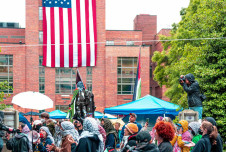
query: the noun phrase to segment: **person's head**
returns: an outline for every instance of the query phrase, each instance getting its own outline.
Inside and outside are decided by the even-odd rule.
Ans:
[[[124,136],[132,135],[138,132],[138,128],[136,124],[132,123],[128,123],[125,127],[124,132]]]
[[[184,120],[180,120],[179,123],[176,124],[177,128],[178,131],[181,127],[182,129],[182,133],[186,132],[187,130],[188,132],[188,121]]]
[[[20,131],[21,133],[22,131],[25,126],[25,124],[21,122],[20,121],[18,128]]]
[[[53,124],[54,124],[53,120],[52,119],[48,119],[47,121],[46,119],[46,125]]]
[[[41,120],[35,120],[33,123],[33,130],[36,130],[38,133],[41,127],[42,127],[42,123]]]
[[[157,124],[158,122],[163,120],[163,118],[164,117],[161,116],[157,117],[156,122]]]
[[[134,113],[130,113],[129,116],[130,114],[129,120],[131,123],[135,122],[137,117],[138,116]]]
[[[41,119],[43,119],[48,120],[49,118],[49,114],[47,112],[43,112],[42,114],[41,112]]]
[[[210,132],[211,134],[213,130],[213,126],[210,122],[206,121],[203,121],[200,128],[203,134],[202,135],[208,134],[209,136]]]
[[[165,117],[161,120],[165,122],[170,122],[171,124],[172,121],[170,117]]]
[[[148,142],[149,143],[151,139],[151,136],[149,132],[147,131],[141,131],[137,134],[136,139],[138,143],[144,142]]]
[[[82,122],[78,120],[75,120],[74,122],[74,126],[77,128],[82,128]]]
[[[200,133],[198,131],[201,125],[199,122],[193,122],[189,123],[189,124],[188,128],[191,135],[194,136]]]
[[[97,121],[93,118],[89,117],[87,117],[84,119],[83,126],[84,131],[87,131],[95,134],[99,134],[99,129]]]
[[[195,78],[194,75],[189,73],[190,74],[185,75],[185,82],[186,84],[190,84],[194,82],[195,82]]]
[[[102,117],[101,124],[103,121],[103,127],[106,132],[107,136],[110,132],[115,131],[115,129],[113,125],[109,119],[103,118]]]
[[[121,123],[117,122],[115,124],[115,129],[118,130],[119,130],[120,126],[120,124]]]
[[[49,131],[48,127],[43,127],[45,126],[41,127],[39,133],[42,134],[43,138],[47,138],[48,135],[46,130],[48,129]]]
[[[207,117],[202,121],[208,121],[209,122],[214,126],[216,126],[216,122],[214,118],[212,117]]]
[[[155,134],[155,136],[157,140],[170,141],[173,139],[175,133],[173,128],[171,124],[168,122],[159,121],[154,127],[156,131]]]

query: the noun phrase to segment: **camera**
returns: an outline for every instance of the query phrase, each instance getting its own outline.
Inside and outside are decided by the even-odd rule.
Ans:
[[[0,123],[0,130],[7,131],[9,133],[15,133],[20,131],[17,129],[11,128],[6,126],[2,123]]]
[[[185,76],[183,76],[179,78],[179,83],[183,82],[181,81],[185,82]]]

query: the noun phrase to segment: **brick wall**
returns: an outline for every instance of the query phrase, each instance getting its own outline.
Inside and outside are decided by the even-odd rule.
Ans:
[[[139,55],[140,47],[138,46],[106,46],[106,97],[106,107],[109,107],[118,105],[126,103],[131,101],[132,97],[132,95],[117,95],[117,58],[120,57],[138,57]],[[142,97],[148,94],[149,94],[149,83],[150,85],[149,78],[149,66],[150,68],[149,59],[150,48],[148,47],[141,47],[141,91],[142,89],[141,94]]]
[[[154,40],[155,36],[157,32],[157,16],[155,15],[143,14],[139,14],[141,15],[137,15],[134,20],[134,30],[142,30],[142,39],[143,41]],[[142,42],[147,45],[151,45],[154,43],[150,42]]]
[[[21,43],[25,43],[25,29],[23,28],[0,28],[0,43],[7,44],[7,43],[9,44],[16,43],[14,44],[18,43],[18,45],[21,41]],[[6,38],[1,38],[4,37]]]
[[[114,41],[115,45],[126,45],[126,41],[142,41],[142,31],[133,31],[117,30],[107,30],[106,33],[106,41]],[[141,43],[139,42],[135,42],[134,45],[141,45]]]

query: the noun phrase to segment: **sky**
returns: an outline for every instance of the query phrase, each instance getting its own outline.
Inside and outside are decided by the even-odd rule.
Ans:
[[[133,21],[136,15],[143,14],[157,15],[157,31],[163,28],[171,28],[172,23],[177,23],[181,20],[180,13],[181,8],[187,8],[190,0],[106,0],[106,30],[133,30]],[[24,28],[25,26],[25,0],[0,0],[0,22],[19,22],[21,27]]]

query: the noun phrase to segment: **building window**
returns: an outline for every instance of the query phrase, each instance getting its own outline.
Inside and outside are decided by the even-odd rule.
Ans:
[[[56,91],[54,92],[61,94],[73,94],[73,93],[75,89],[76,82],[76,78],[75,69],[67,68],[56,68],[56,74],[55,78],[56,86]]]
[[[1,91],[2,91],[7,94],[12,93],[13,93],[13,89],[12,91],[13,85],[13,56],[11,55],[0,55],[0,82],[2,82],[7,81],[8,83],[8,87],[10,87],[9,89],[5,90],[0,90]]]
[[[120,94],[133,94],[135,82],[137,70],[137,57],[120,57],[118,58],[117,73],[117,88],[118,86],[117,93]]]
[[[43,31],[39,31],[39,44],[43,44]]]
[[[41,7],[39,7],[39,20],[43,20],[43,11],[42,13],[43,8]]]
[[[134,45],[134,41],[126,41],[126,45]]]
[[[55,108],[57,110],[63,111],[64,112],[68,112],[69,106],[67,105],[56,105]]]
[[[9,36],[12,38],[19,38],[17,39],[25,38],[25,36]]]
[[[0,38],[8,38],[8,36],[0,35]]]
[[[86,70],[87,74],[86,81],[86,86],[87,90],[91,91],[92,93],[92,67],[87,67]]]
[[[106,41],[106,45],[114,45],[114,41]]]
[[[43,58],[42,56],[39,56],[39,92],[41,93],[45,93],[45,67],[42,66]]]

